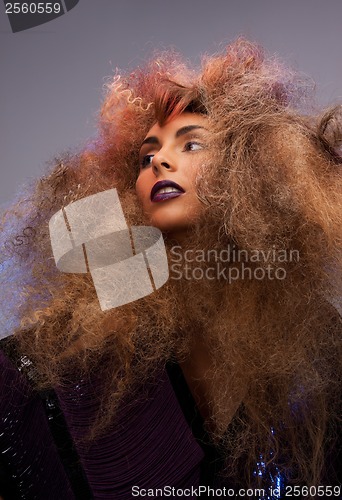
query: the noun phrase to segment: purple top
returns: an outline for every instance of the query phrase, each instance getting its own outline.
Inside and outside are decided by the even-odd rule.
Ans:
[[[165,497],[162,493],[156,493],[155,488],[190,489],[187,498],[197,498],[197,493],[191,495],[191,488],[195,489],[202,485],[219,488],[233,486],[232,482],[220,477],[222,458],[210,442],[203,428],[203,423],[179,366],[175,363],[160,368],[138,393],[121,403],[113,426],[101,437],[89,444],[84,441],[90,423],[98,407],[98,390],[101,385],[100,377],[93,377],[91,381],[82,381],[46,395],[35,392],[29,379],[33,375],[26,357],[20,357],[22,374],[0,348],[0,392],[1,396],[0,417],[0,494],[4,499],[47,500],[132,499],[142,489],[154,489],[154,496]],[[284,498],[286,483],[283,475],[275,463],[265,464],[263,457],[258,456],[251,476],[261,478],[265,493],[257,497],[263,500]],[[342,471],[334,450],[328,464],[332,477],[323,484],[339,484],[335,472]],[[276,488],[281,488],[281,495],[273,496]],[[234,428],[234,420],[229,429]]]
[[[79,441],[86,434],[89,423],[97,407],[96,398],[96,385],[83,382],[56,392],[72,439],[74,443],[92,494],[97,499],[132,498],[132,487],[147,488],[161,488],[168,486],[179,488],[197,487],[200,483],[201,469],[205,453],[195,438],[183,412],[166,369],[161,369],[154,378],[153,382],[146,384],[135,398],[122,404],[115,420],[115,426],[90,445]],[[76,498],[58,452],[49,427],[48,417],[41,398],[33,391],[30,383],[0,350],[1,377],[0,384],[1,403],[0,418],[0,463],[6,464],[7,472],[12,476],[20,498],[55,499],[67,500]]]

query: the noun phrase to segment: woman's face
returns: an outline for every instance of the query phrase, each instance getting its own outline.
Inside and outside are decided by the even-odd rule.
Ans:
[[[203,210],[203,205],[198,198],[195,191],[195,180],[200,167],[206,163],[208,156],[208,131],[207,118],[200,114],[185,112],[161,127],[156,123],[149,131],[141,147],[139,157],[140,169],[138,178],[136,182],[136,191],[143,208],[146,217],[150,224],[169,234],[176,236],[183,234],[197,221]]]

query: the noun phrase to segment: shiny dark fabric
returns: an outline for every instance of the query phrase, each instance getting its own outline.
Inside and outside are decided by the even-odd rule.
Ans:
[[[30,383],[10,362],[0,350],[0,365],[1,369],[0,388],[1,401],[0,414],[0,463],[7,477],[6,481],[11,484],[7,487],[15,499],[31,500],[32,499],[71,500],[75,498],[58,454],[47,420],[43,404],[39,396],[32,391]]]

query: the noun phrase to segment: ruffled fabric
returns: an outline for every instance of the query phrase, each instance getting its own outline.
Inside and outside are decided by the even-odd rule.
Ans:
[[[163,488],[168,485],[177,488],[188,488],[199,484],[201,463],[204,458],[204,452],[195,439],[184,417],[165,370],[160,370],[153,381],[142,388],[139,394],[123,403],[116,418],[114,427],[90,446],[84,441],[89,425],[97,409],[96,384],[90,385],[83,381],[71,389],[56,392],[72,436],[76,443],[76,447],[90,486],[96,499],[131,499],[133,486],[146,489]]]

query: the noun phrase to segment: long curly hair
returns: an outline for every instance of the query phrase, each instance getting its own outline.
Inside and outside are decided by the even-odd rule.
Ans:
[[[334,440],[339,414],[338,394],[341,381],[341,319],[337,312],[341,281],[341,237],[342,221],[341,190],[341,108],[336,107],[317,117],[303,109],[310,95],[310,85],[250,42],[239,38],[221,54],[204,58],[200,71],[193,70],[175,52],[164,52],[133,72],[118,74],[109,82],[101,111],[98,138],[82,150],[56,159],[51,169],[2,217],[2,271],[6,285],[2,324],[12,327],[21,352],[33,360],[38,374],[36,381],[38,388],[62,385],[83,375],[101,372],[103,392],[99,402],[99,411],[91,428],[91,440],[113,422],[121,400],[151,377],[159,365],[171,359],[187,360],[197,342],[205,345],[211,361],[205,377],[211,383],[210,414],[206,423],[214,441],[228,451],[227,474],[239,474],[242,484],[250,483],[256,457],[263,456],[265,462],[273,460],[291,479],[317,485],[324,472],[328,450]],[[208,256],[210,252],[228,252],[229,258],[219,263],[226,273],[214,279],[170,279],[161,289],[138,301],[107,311],[101,311],[90,275],[60,273],[54,266],[47,223],[54,213],[74,201],[116,186],[128,224],[144,224],[144,217],[134,189],[139,169],[138,150],[148,130],[157,121],[162,125],[184,111],[203,113],[208,119],[210,158],[197,175],[196,190],[205,210],[182,249]],[[225,431],[236,401],[241,403],[234,432]],[[171,264],[174,256],[174,242],[164,238]],[[199,259],[193,264],[204,273],[209,259]],[[245,476],[240,471],[241,460],[244,464]]]

